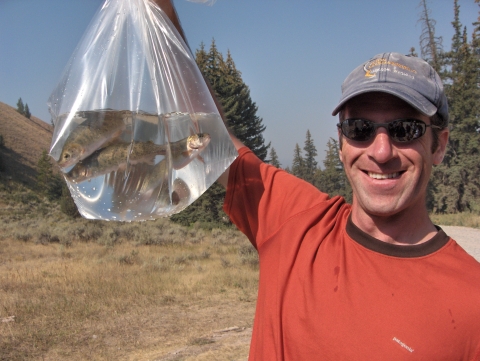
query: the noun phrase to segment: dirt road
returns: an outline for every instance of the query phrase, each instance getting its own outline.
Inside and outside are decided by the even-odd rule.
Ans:
[[[440,226],[448,235],[454,239],[470,254],[474,257],[480,262],[480,229],[464,227],[454,226]]]

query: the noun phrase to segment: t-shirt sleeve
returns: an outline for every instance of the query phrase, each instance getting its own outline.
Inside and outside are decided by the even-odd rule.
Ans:
[[[224,210],[229,216],[233,223],[247,236],[254,246],[258,248],[262,242],[272,235],[291,217],[323,201],[327,200],[328,196],[309,183],[271,165],[264,163],[248,148],[244,147],[239,150],[239,156],[230,167],[229,177],[224,206]]]

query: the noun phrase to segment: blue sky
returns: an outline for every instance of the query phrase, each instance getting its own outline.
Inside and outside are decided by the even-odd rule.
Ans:
[[[336,137],[336,119],[330,115],[340,96],[340,87],[343,80],[353,68],[378,53],[389,51],[408,53],[411,46],[419,50],[420,26],[417,22],[419,15],[418,0],[391,1],[387,0],[217,0],[212,7],[184,0],[174,0],[192,52],[198,49],[202,41],[209,48],[212,38],[223,55],[229,50],[258,107],[258,114],[266,125],[265,138],[276,150],[283,167],[291,166],[295,144],[303,147],[307,130],[311,132],[318,154],[317,161],[321,164],[329,137]],[[0,0],[0,101],[15,107],[20,96],[34,115],[50,123],[47,100],[57,83],[67,62],[96,11],[103,4],[103,0]],[[453,0],[430,0],[431,15],[436,21],[436,35],[443,37],[444,48],[449,50],[452,34]],[[480,7],[471,0],[459,0],[461,21],[470,35]]]

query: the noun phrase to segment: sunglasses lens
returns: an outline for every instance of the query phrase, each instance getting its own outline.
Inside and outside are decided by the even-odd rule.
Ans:
[[[420,137],[424,134],[426,127],[425,123],[415,120],[405,119],[407,120],[399,120],[389,123],[388,128],[389,133],[393,140],[400,142],[408,142],[416,139]]]
[[[401,142],[408,142],[420,138],[425,132],[427,126],[424,122],[414,119],[406,119],[396,120],[387,124],[380,124],[364,119],[359,118],[355,119],[346,119],[341,124],[342,133],[349,139],[357,141],[369,141],[375,133],[377,127],[387,127],[389,135],[394,141]]]
[[[347,119],[341,123],[342,133],[348,138],[352,140],[359,141],[365,141],[369,140],[374,133],[375,129],[372,122],[367,120],[361,119]]]

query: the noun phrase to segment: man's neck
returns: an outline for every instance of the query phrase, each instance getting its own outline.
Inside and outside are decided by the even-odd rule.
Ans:
[[[393,244],[402,245],[408,245],[419,244],[428,241],[437,233],[437,229],[431,221],[426,210],[423,212],[409,212],[405,211],[389,216],[380,216],[368,214],[357,208],[353,204],[352,211],[352,222],[363,231],[373,237],[381,241]]]

